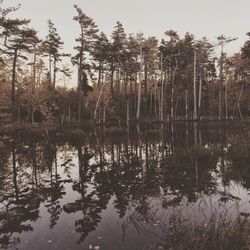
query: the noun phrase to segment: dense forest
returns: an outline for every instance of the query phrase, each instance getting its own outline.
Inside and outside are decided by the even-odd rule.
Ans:
[[[80,7],[74,5],[75,15],[73,19],[79,28],[79,33],[75,35],[74,53],[69,54],[63,50],[64,43],[53,22],[48,19],[48,32],[46,38],[40,38],[35,30],[30,27],[31,20],[10,18],[10,12],[18,11],[20,6],[6,8],[0,8],[0,123],[17,122],[31,123],[46,121],[55,121],[63,124],[73,122],[83,123],[89,121],[98,124],[109,122],[149,121],[188,120],[217,120],[242,119],[249,116],[250,110],[249,95],[250,33],[246,33],[249,38],[242,46],[238,53],[229,56],[224,52],[227,44],[237,39],[220,35],[215,43],[210,42],[207,38],[196,39],[194,35],[187,32],[182,38],[175,30],[166,30],[161,40],[153,36],[146,37],[142,34],[127,34],[119,21],[115,24],[112,34],[108,37],[100,31],[93,19],[85,14]],[[73,79],[73,74],[77,74],[77,88],[68,89],[68,83]]]

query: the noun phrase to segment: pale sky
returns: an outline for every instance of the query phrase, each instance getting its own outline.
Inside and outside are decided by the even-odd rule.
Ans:
[[[74,40],[79,31],[77,23],[71,19],[76,12],[72,5],[78,4],[88,16],[92,17],[100,29],[109,36],[115,24],[118,20],[123,24],[127,34],[134,33],[143,32],[146,36],[153,35],[160,39],[164,36],[164,31],[171,29],[175,30],[182,36],[187,32],[194,34],[197,39],[206,36],[210,41],[215,42],[217,36],[223,34],[227,36],[238,37],[238,40],[227,46],[226,51],[231,54],[240,50],[247,38],[246,33],[250,31],[250,17],[249,13],[250,7],[250,0],[150,0],[55,0],[5,0],[6,5],[13,5],[16,3],[22,3],[21,9],[11,15],[15,17],[31,19],[31,26],[38,31],[41,38],[45,37],[47,33],[47,20],[51,19],[55,24],[59,33],[64,41],[65,52],[71,53],[74,45]]]

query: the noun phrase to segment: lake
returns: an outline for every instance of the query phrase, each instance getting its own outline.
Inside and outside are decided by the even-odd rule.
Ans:
[[[114,250],[161,249],[247,249],[249,240],[250,224],[248,220],[250,209],[250,131],[247,127],[227,126],[215,124],[206,125],[178,123],[170,124],[132,127],[128,129],[109,128],[96,131],[88,136],[64,137],[48,137],[38,138],[22,135],[12,137],[2,136],[0,146],[0,249],[96,249]]]

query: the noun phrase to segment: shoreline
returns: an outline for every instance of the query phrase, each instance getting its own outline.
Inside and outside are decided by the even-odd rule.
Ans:
[[[86,121],[87,123],[79,125],[78,123],[66,123],[62,125],[56,122],[30,123],[14,123],[0,124],[0,135],[13,135],[21,133],[24,134],[44,137],[55,136],[67,136],[79,134],[81,136],[85,136],[90,133],[94,132],[95,129],[100,129],[105,128],[105,130],[114,129],[127,130],[127,121],[115,122],[110,122],[98,124],[91,123],[90,121]],[[242,120],[205,120],[205,119],[197,121],[191,120],[166,120],[162,121],[156,120],[143,119],[139,120],[131,120],[128,125],[132,127],[138,124],[142,127],[145,127],[159,125],[183,124],[188,125],[196,124],[199,126],[212,128],[216,126],[228,128],[242,128],[250,126],[250,119]]]

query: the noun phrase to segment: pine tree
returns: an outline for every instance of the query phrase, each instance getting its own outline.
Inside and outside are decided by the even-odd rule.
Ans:
[[[14,11],[17,11],[21,6],[20,2],[17,6],[12,6],[4,8],[3,6],[2,8],[2,6],[4,2],[4,0],[0,0],[0,20],[6,18],[6,16],[10,13]]]
[[[1,21],[0,25],[2,30],[1,35],[4,40],[4,45],[1,49],[2,53],[8,55],[12,60],[12,91],[11,100],[13,105],[15,106],[15,99],[16,79],[16,74],[17,62],[19,58],[27,60],[27,58],[24,53],[31,53],[34,42],[38,39],[36,31],[27,27],[31,20],[9,19],[5,19]]]
[[[147,94],[148,86],[148,81],[149,77],[155,74],[158,68],[158,40],[154,37],[149,37],[143,42],[142,47],[142,48],[144,67],[144,86],[145,94]]]
[[[101,81],[105,69],[105,65],[106,65],[108,61],[109,55],[110,44],[107,37],[106,36],[102,31],[101,33],[97,35],[97,38],[94,44],[94,49],[93,47],[92,53],[93,59],[95,63],[94,64],[94,68],[97,70],[98,74],[98,79],[97,81],[99,90],[101,87]]]
[[[177,69],[179,66],[180,43],[180,38],[177,33],[176,31],[170,30],[165,32],[166,37],[167,36],[168,40],[163,39],[159,48],[160,52],[162,56],[163,71],[163,75],[162,77],[166,78],[167,73],[168,75],[169,81],[171,89],[171,93],[170,95],[171,99],[170,104],[170,116],[172,120],[174,117],[174,101],[175,81],[176,77]],[[160,113],[164,113],[164,102],[161,103]],[[164,96],[163,89],[164,91],[164,86],[162,86],[161,96],[161,100],[163,100]],[[162,80],[162,84],[166,83],[164,82],[166,81]]]
[[[244,44],[244,45],[241,49],[241,55],[243,59],[247,59],[250,66],[250,32],[247,33],[248,39]]]
[[[88,75],[92,75],[91,71],[91,67],[87,60],[87,53],[89,56],[92,50],[93,50],[93,46],[96,39],[97,39],[97,35],[98,29],[93,19],[84,14],[81,8],[76,5],[74,6],[78,14],[72,18],[79,24],[80,28],[80,33],[78,38],[76,38],[77,45],[73,48],[78,52],[72,59],[73,64],[76,64],[78,68],[78,122],[81,123],[82,95],[82,89],[84,92],[87,96],[87,92],[92,89],[88,84]]]
[[[49,57],[49,85],[53,88],[51,89],[55,89],[56,81],[56,74],[58,71],[57,62],[61,61],[61,57],[65,56],[69,56],[68,54],[60,53],[60,50],[62,50],[64,42],[62,40],[55,27],[54,23],[50,20],[48,20],[48,34],[42,45],[44,53],[45,54]],[[53,78],[52,75],[52,66],[53,68]]]
[[[112,40],[112,41],[109,60],[110,62],[110,68],[111,74],[110,78],[111,78],[110,84],[111,94],[113,98],[114,96],[114,75],[116,72],[116,85],[120,90],[120,78],[122,65],[125,58],[125,53],[126,35],[124,31],[123,24],[118,21],[115,26],[111,36]]]

